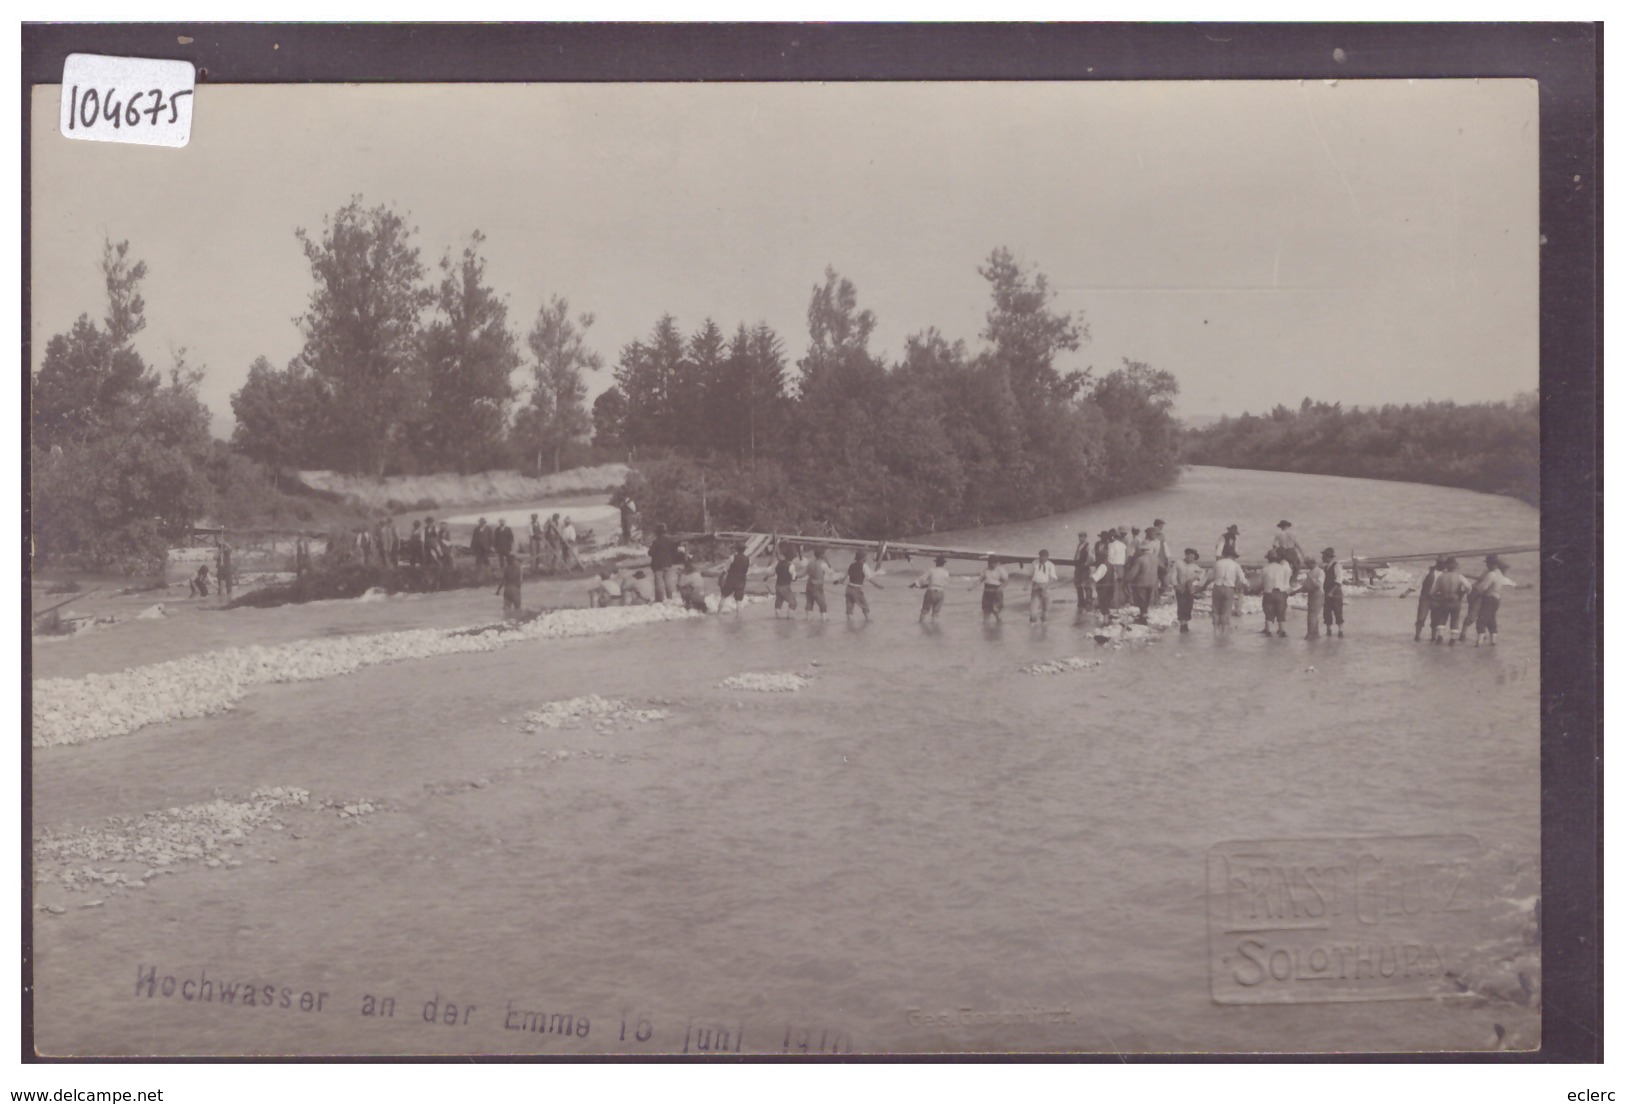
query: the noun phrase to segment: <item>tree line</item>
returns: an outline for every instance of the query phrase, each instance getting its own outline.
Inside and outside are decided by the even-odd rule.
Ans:
[[[1077,350],[1089,334],[1082,318],[1056,308],[1045,276],[1026,270],[1002,247],[977,268],[992,296],[978,350],[928,327],[907,338],[902,356],[892,363],[869,347],[877,317],[859,306],[856,286],[830,268],[812,290],[807,311],[808,343],[791,373],[783,341],[767,325],[738,326],[728,338],[711,319],[685,337],[669,315],[620,351],[613,384],[593,405],[596,440],[640,451],[645,514],[681,529],[746,529],[833,533],[870,538],[896,537],[1053,513],[1102,498],[1161,487],[1177,477],[1178,428],[1170,412],[1178,385],[1171,374],[1134,361],[1097,378],[1090,370],[1061,371],[1060,355]]]
[[[196,394],[203,371],[177,349],[167,376],[146,364],[132,343],[147,321],[139,289],[147,271],[124,243],[107,243],[102,261],[108,308],[99,323],[86,314],[50,341],[32,385],[33,528],[39,557],[71,554],[97,566],[158,560],[173,538],[204,515],[232,527],[265,522],[284,470],[316,467],[371,474],[508,467],[539,471],[573,466],[595,449],[636,461],[645,515],[682,528],[798,528],[883,537],[1032,516],[1167,484],[1177,476],[1178,430],[1170,411],[1178,387],[1172,375],[1132,361],[1102,376],[1057,367],[1089,337],[1082,316],[1056,309],[1046,279],[999,248],[978,269],[993,297],[977,350],[930,327],[912,334],[895,362],[869,348],[876,321],[849,280],[828,269],[809,299],[805,353],[792,363],[785,340],[764,322],[726,329],[710,318],[687,334],[669,313],[619,351],[611,385],[588,407],[587,375],[605,366],[588,341],[593,318],[556,293],[545,297],[522,341],[510,324],[507,300],[489,285],[480,232],[441,259],[433,281],[405,215],[355,197],[314,231],[295,231],[313,280],[305,311],[295,319],[303,346],[282,368],[258,356],[231,402],[236,422],[229,446],[210,437],[208,411]]]
[[[71,554],[94,566],[147,566],[160,557],[171,536],[225,501],[236,502],[262,497],[267,488],[258,467],[211,437],[209,412],[196,394],[204,369],[188,361],[185,348],[173,350],[167,374],[149,366],[131,344],[147,323],[140,288],[147,266],[130,258],[128,242],[105,243],[101,265],[107,299],[106,312],[99,322],[82,313],[67,333],[51,337],[32,385],[30,519],[35,557],[45,561]]]
[[[359,196],[325,220],[320,232],[296,231],[314,283],[306,311],[295,320],[304,339],[302,350],[282,369],[260,356],[250,367],[247,383],[232,398],[235,449],[273,468],[323,468],[374,475],[451,470],[464,473],[502,467],[555,472],[575,461],[592,425],[585,403],[587,374],[601,368],[601,359],[585,342],[594,318],[555,293],[542,302],[522,344],[509,323],[508,302],[487,281],[483,234],[475,230],[457,255],[447,252],[438,263],[438,281],[430,281],[415,236],[404,215],[385,205],[368,207]]]
[[[1449,402],[1343,409],[1341,404],[1304,400],[1297,410],[1278,405],[1269,414],[1222,418],[1217,424],[1186,432],[1184,456],[1187,462],[1241,468],[1340,475],[1443,485],[1512,496],[1538,506],[1540,425],[1537,395],[1530,393],[1508,402],[1461,404]]]

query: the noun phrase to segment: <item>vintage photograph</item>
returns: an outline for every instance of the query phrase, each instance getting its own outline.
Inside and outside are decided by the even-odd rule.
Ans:
[[[1532,1051],[1542,1047],[1539,86],[1526,79],[197,85],[184,147],[69,138],[62,86],[34,88],[29,156],[31,895],[34,1047],[46,1056],[1195,1054]],[[139,110],[110,87],[90,112]]]

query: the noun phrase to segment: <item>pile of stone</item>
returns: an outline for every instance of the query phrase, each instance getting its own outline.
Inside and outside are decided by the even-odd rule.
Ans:
[[[48,747],[122,735],[149,725],[185,718],[208,716],[227,710],[256,685],[331,678],[379,664],[459,653],[491,651],[522,641],[598,635],[638,625],[698,616],[673,605],[655,605],[559,610],[540,617],[508,633],[471,635],[465,630],[424,629],[299,641],[281,645],[229,648],[119,672],[37,681],[33,688],[33,747]]]
[[[1082,670],[1096,669],[1101,666],[1102,661],[1097,659],[1072,656],[1060,659],[1031,664],[1020,669],[1022,673],[1032,675],[1053,675]]]
[[[286,827],[277,817],[284,810],[308,805],[309,792],[296,787],[273,787],[256,790],[244,800],[220,800],[148,813],[136,818],[109,818],[103,825],[61,835],[44,830],[34,839],[35,874],[43,880],[53,876],[67,888],[76,891],[99,887],[141,888],[154,876],[173,872],[181,864],[196,863],[212,868],[241,866],[229,851],[257,830],[268,825],[275,831]],[[141,870],[109,868],[112,863],[138,865]]]
[[[607,734],[618,726],[624,728],[666,719],[671,713],[662,709],[640,708],[626,701],[604,698],[597,695],[579,697],[546,703],[541,708],[526,713],[522,719],[521,731],[531,735],[544,730],[574,729],[589,725],[600,734]]]
[[[785,693],[798,692],[811,684],[811,680],[804,676],[789,672],[748,672],[726,678],[719,684],[720,688],[732,690],[775,693]]]

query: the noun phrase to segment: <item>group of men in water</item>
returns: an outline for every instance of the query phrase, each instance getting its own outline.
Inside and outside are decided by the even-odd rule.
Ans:
[[[1344,633],[1344,569],[1331,546],[1314,556],[1303,550],[1289,520],[1280,521],[1255,582],[1240,563],[1240,527],[1231,524],[1215,543],[1212,568],[1203,566],[1197,548],[1185,548],[1180,559],[1173,559],[1160,517],[1144,529],[1120,527],[1103,531],[1092,542],[1087,532],[1079,532],[1072,577],[1080,617],[1090,610],[1112,619],[1131,607],[1137,622],[1145,624],[1151,607],[1172,597],[1180,633],[1188,633],[1198,597],[1208,592],[1215,633],[1227,634],[1246,594],[1257,593],[1263,598],[1264,634],[1285,638],[1290,598],[1305,596],[1307,638]],[[704,574],[690,554],[661,524],[649,549],[651,579],[646,583],[640,570],[629,584],[608,567],[599,574],[589,598],[592,605],[667,600],[701,612],[716,609],[742,613],[747,582],[758,571],[772,580],[775,617],[793,617],[804,598],[806,617],[828,615],[827,585],[844,585],[846,617],[871,617],[866,588],[882,586],[866,551],[859,549],[842,569],[830,564],[826,548],[805,549],[781,541],[772,566],[756,569],[744,543],[735,544],[732,557],[717,571],[720,593],[716,606],[707,606]],[[1438,643],[1443,625],[1461,641],[1473,625],[1494,644],[1500,591],[1513,585],[1493,555],[1477,581],[1459,575],[1456,562],[1442,558],[1422,584],[1416,638],[1431,615]],[[989,553],[986,566],[971,581],[968,590],[980,590],[983,623],[1001,621],[1012,559]],[[1061,581],[1058,566],[1043,548],[1027,572],[1029,622],[1048,621],[1052,591]],[[908,585],[925,591],[918,620],[936,622],[952,581],[945,555],[935,555],[934,564]]]
[[[841,573],[829,563],[827,550],[817,547],[810,556],[792,544],[781,542],[773,565],[757,570],[743,541],[734,543],[732,556],[715,572],[719,583],[717,611],[732,602],[735,615],[742,613],[749,577],[757,572],[773,580],[775,617],[792,617],[800,607],[795,585],[804,582],[805,617],[815,612],[828,619],[827,587],[844,579],[846,614],[849,619],[860,610],[866,620],[871,616],[866,587],[882,587],[864,550],[859,550]],[[588,595],[591,606],[634,604],[641,602],[673,602],[695,611],[710,612],[705,586],[706,575],[686,548],[659,523],[649,550],[648,582],[642,569],[635,572],[630,581],[623,581],[613,568],[603,568]]]
[[[1504,573],[1505,564],[1496,554],[1485,557],[1485,571],[1474,580],[1461,573],[1459,561],[1455,557],[1439,556],[1420,585],[1414,639],[1420,641],[1423,628],[1431,626],[1431,643],[1453,645],[1466,639],[1469,629],[1476,628],[1475,646],[1482,646],[1486,635],[1491,646],[1495,644],[1498,631],[1498,614],[1502,591],[1517,586]]]
[[[1197,596],[1209,590],[1214,631],[1227,634],[1232,616],[1240,613],[1240,600],[1252,587],[1239,559],[1240,528],[1232,523],[1215,543],[1212,569],[1202,567],[1197,548],[1185,548],[1179,561],[1174,559],[1164,535],[1164,521],[1159,518],[1144,529],[1121,527],[1102,531],[1094,542],[1081,530],[1074,558],[1074,582],[1079,612],[1096,608],[1107,615],[1131,605],[1138,609],[1137,621],[1144,624],[1151,606],[1173,595],[1180,632],[1188,632]],[[1306,637],[1319,637],[1323,623],[1327,634],[1343,635],[1344,617],[1341,571],[1334,549],[1325,547],[1317,560],[1302,550],[1289,521],[1281,520],[1259,577],[1265,617],[1264,634],[1284,637],[1289,597],[1305,594],[1309,613]],[[1041,620],[1048,604],[1047,593],[1042,601],[1035,600],[1030,616]],[[1042,568],[1048,554],[1040,552],[1039,564]]]

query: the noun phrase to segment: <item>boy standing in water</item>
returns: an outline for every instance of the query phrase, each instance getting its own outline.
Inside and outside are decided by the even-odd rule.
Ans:
[[[946,556],[938,555],[935,559],[935,566],[924,573],[910,586],[924,588],[926,592],[923,599],[919,619],[922,624],[928,615],[934,623],[937,619],[945,596],[945,587],[950,578],[950,574],[946,567]]]
[[[1003,589],[1008,580],[1008,574],[998,563],[997,555],[990,553],[987,559],[987,567],[971,585],[968,589],[974,590],[979,583],[982,588],[982,612],[984,625],[990,614],[996,623],[1002,623]]]
[[[1479,605],[1475,646],[1481,646],[1486,632],[1489,637],[1489,643],[1494,647],[1498,630],[1498,613],[1502,588],[1513,588],[1517,585],[1504,574],[1504,565],[1497,555],[1486,556],[1486,571],[1473,587],[1479,598]]]
[[[1058,580],[1058,570],[1053,562],[1048,559],[1048,549],[1041,549],[1031,575],[1029,606],[1029,623],[1046,622],[1049,605],[1049,585]]]
[[[1322,567],[1324,575],[1324,602],[1323,621],[1326,628],[1326,633],[1329,637],[1331,628],[1335,622],[1339,639],[1343,636],[1343,592],[1339,574],[1339,567],[1335,559],[1335,549],[1328,547],[1322,550]]]
[[[833,569],[827,561],[826,549],[818,548],[807,570],[805,594],[806,606],[806,617],[810,619],[815,605],[821,615],[821,619],[827,620],[827,605],[825,585],[833,573]]]
[[[778,619],[780,609],[787,605],[790,611],[785,616],[792,618],[797,606],[793,585],[797,578],[794,556],[794,549],[788,545],[781,545],[778,560],[775,566],[775,598],[774,609],[775,619]]]
[[[1184,561],[1173,565],[1169,577],[1173,584],[1176,603],[1176,612],[1180,633],[1188,633],[1196,595],[1206,584],[1206,571],[1198,564],[1199,554],[1196,549],[1188,548],[1184,550]]]
[[[869,607],[864,587],[866,582],[879,588],[880,584],[872,579],[869,567],[865,561],[866,553],[859,549],[854,556],[854,560],[847,570],[846,603],[846,617],[850,620],[855,606],[862,609],[865,621],[870,619]]]

